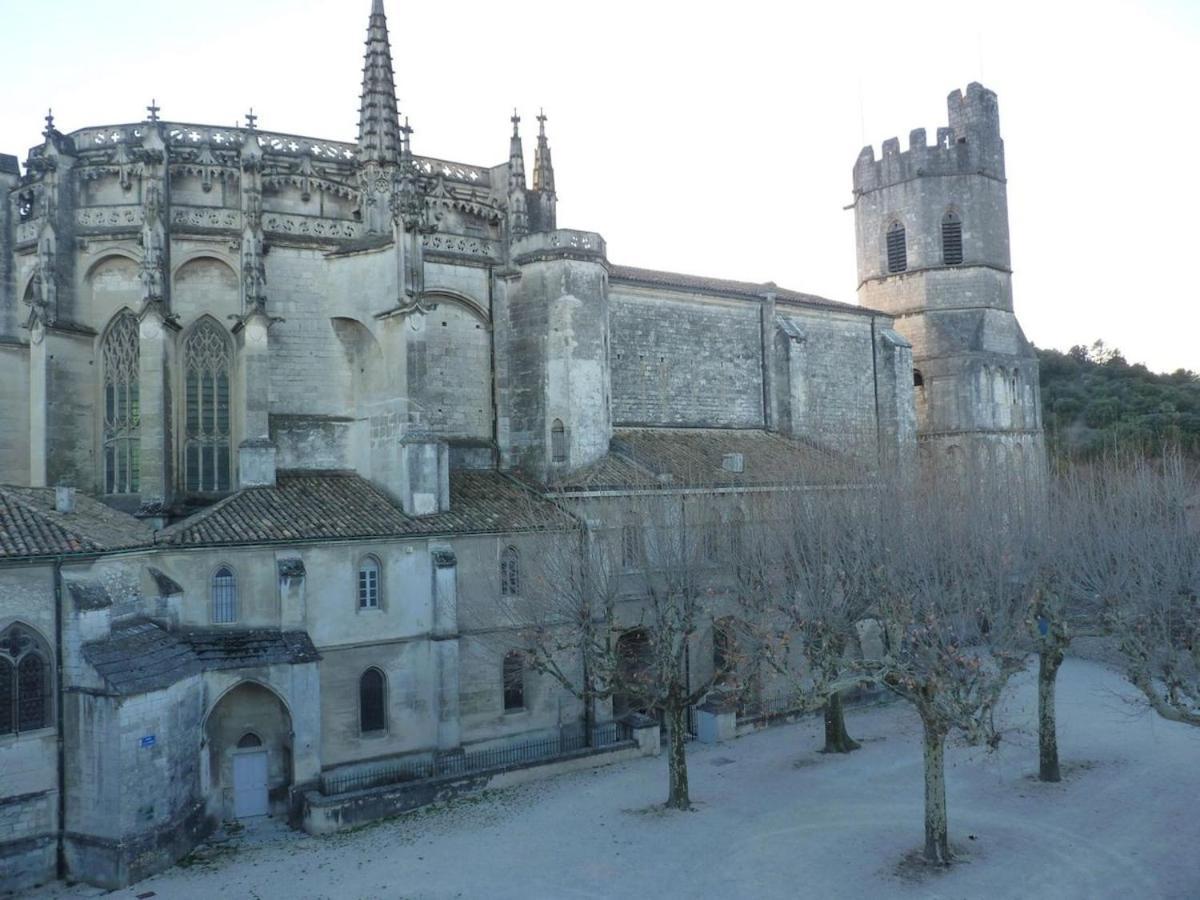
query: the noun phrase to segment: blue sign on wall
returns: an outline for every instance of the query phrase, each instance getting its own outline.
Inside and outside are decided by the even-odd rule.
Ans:
[[[140,738],[140,746],[143,748],[153,748],[156,744],[156,735],[147,735]]]

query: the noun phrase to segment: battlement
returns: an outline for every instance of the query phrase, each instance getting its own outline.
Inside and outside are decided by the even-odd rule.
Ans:
[[[881,156],[876,158],[874,147],[869,145],[862,149],[854,166],[854,193],[860,194],[920,177],[969,174],[979,174],[1003,180],[1005,176],[1003,142],[1000,136],[997,95],[974,81],[965,90],[952,91],[947,98],[948,124],[937,129],[935,144],[928,145],[926,128],[917,128],[910,132],[908,149],[901,151],[899,139],[894,137],[883,142]]]

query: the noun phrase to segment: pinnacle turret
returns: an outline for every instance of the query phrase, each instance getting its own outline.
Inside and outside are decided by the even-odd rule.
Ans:
[[[546,117],[543,110],[540,110],[537,119],[539,123],[539,131],[537,147],[535,153],[535,164],[533,176],[533,189],[551,194],[555,192],[554,174],[550,150],[545,130]]]
[[[510,233],[514,236],[521,236],[528,232],[528,213],[527,206],[525,168],[522,143],[519,131],[520,116],[515,108],[512,117],[513,131],[510,143],[508,194],[509,219]]]
[[[398,112],[391,52],[386,19],[382,0],[373,0],[364,57],[362,90],[360,101],[359,148],[362,161],[397,162],[401,144]]]

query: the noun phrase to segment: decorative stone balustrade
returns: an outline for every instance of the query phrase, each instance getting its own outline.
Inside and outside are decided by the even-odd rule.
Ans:
[[[171,227],[186,229],[191,228],[230,230],[242,230],[242,215],[240,210],[218,207],[172,206],[171,211]]]
[[[143,208],[139,205],[119,205],[112,206],[81,208],[76,211],[76,223],[78,227],[86,228],[140,227],[144,220]]]
[[[423,235],[422,245],[426,252],[451,254],[495,261],[500,261],[498,242],[489,239],[449,234],[434,233]]]
[[[293,214],[265,213],[263,217],[263,228],[265,232],[283,235],[307,236],[319,238],[352,239],[363,235],[363,225],[358,222]]]
[[[604,239],[597,233],[564,229],[547,232],[537,232],[526,235],[514,241],[512,247],[514,259],[561,256],[595,257],[601,259],[606,258],[606,245]]]

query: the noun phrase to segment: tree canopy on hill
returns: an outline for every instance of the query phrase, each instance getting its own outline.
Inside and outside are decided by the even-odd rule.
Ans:
[[[1153,373],[1144,364],[1130,364],[1118,350],[1098,341],[1087,347],[1078,344],[1066,352],[1038,349],[1044,425],[1050,458],[1061,460],[1092,459],[1111,451],[1159,452],[1165,444],[1177,445],[1189,456],[1200,459],[1200,374],[1183,368],[1169,374]]]

